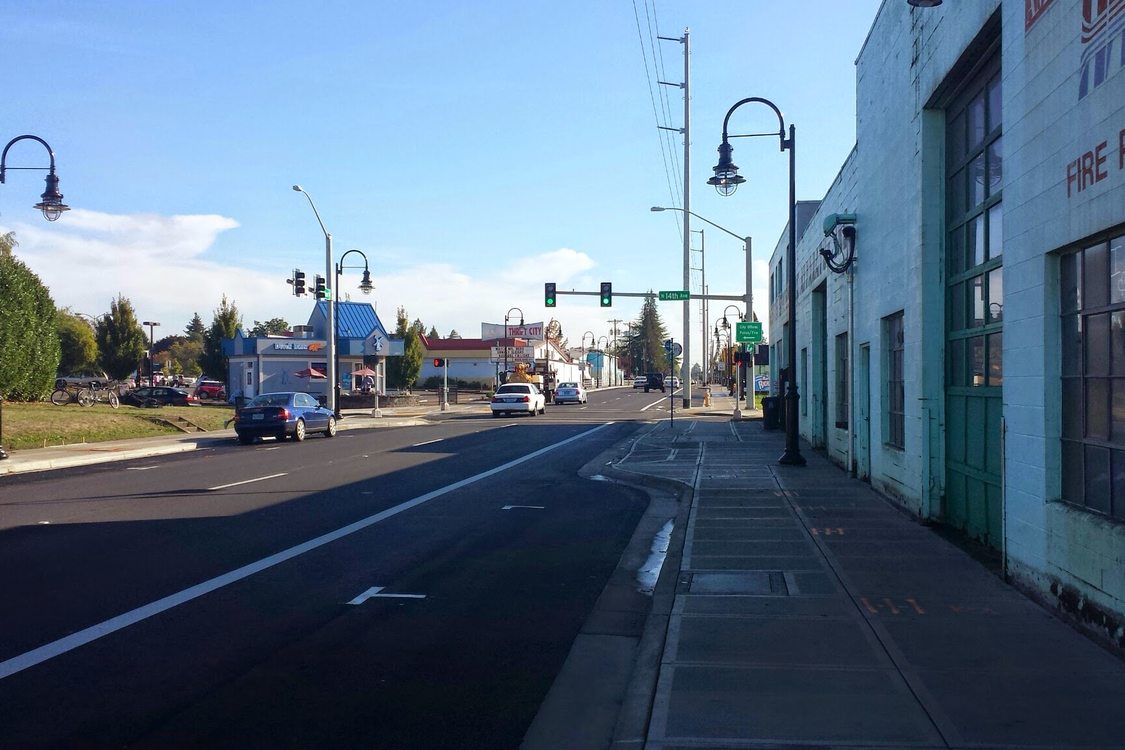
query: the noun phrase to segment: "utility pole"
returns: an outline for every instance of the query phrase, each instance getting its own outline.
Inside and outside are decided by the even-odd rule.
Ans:
[[[700,300],[701,326],[701,337],[702,351],[701,360],[702,384],[706,384],[708,380],[706,370],[708,360],[708,336],[707,332],[708,306],[706,297],[707,291],[705,279],[705,231],[701,230],[691,230],[701,235],[701,239],[699,251],[701,265],[697,268],[693,267],[692,270],[699,270],[701,274],[700,292],[702,296]]]
[[[687,28],[681,38],[657,37],[662,40],[679,42],[683,45],[684,59],[684,72],[682,84],[659,81],[660,84],[677,86],[683,90],[684,110],[683,128],[678,129],[665,127],[660,129],[677,130],[683,135],[684,153],[684,165],[683,212],[684,216],[683,237],[683,290],[690,290],[691,257],[690,199],[690,32]],[[690,299],[684,299],[683,304],[683,361],[681,367],[681,379],[683,386],[683,408],[690,408],[691,395],[690,360]]]

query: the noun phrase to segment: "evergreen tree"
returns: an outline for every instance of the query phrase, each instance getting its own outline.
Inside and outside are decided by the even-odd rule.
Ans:
[[[206,333],[206,328],[199,314],[195,313],[185,330],[185,333],[188,338],[202,343]]]
[[[60,357],[60,347],[56,324],[56,308],[48,290],[34,273],[23,263],[14,257],[13,250],[17,244],[14,233],[0,234],[0,398],[12,400],[30,400],[44,397],[52,391]]]
[[[223,340],[233,338],[242,325],[242,317],[233,301],[229,301],[224,293],[219,308],[214,310],[212,322],[204,337],[202,354],[200,360],[201,370],[209,376],[225,382],[228,374],[228,359],[222,349]]]
[[[424,349],[422,344],[421,337],[425,329],[421,321],[416,319],[408,328],[404,338],[404,353],[401,365],[401,375],[406,388],[411,388],[417,381],[420,374],[424,355]]]
[[[110,311],[97,322],[96,337],[99,354],[99,365],[112,379],[121,380],[127,377],[142,362],[146,349],[146,339],[144,331],[136,316],[131,302],[121,294],[111,302]]]
[[[253,337],[273,335],[282,335],[286,333],[290,330],[290,326],[284,319],[278,318],[274,318],[264,322],[255,320],[254,325],[250,330],[247,335]]]
[[[386,375],[388,388],[406,388],[403,376],[403,356],[391,356],[386,359]],[[399,307],[396,312],[396,322],[395,337],[405,340],[409,327],[407,314],[404,307]]]
[[[634,375],[639,375],[649,372],[669,372],[669,359],[662,344],[668,335],[658,311],[655,296],[646,296],[638,320],[630,326],[630,331],[621,348]]]
[[[57,329],[60,345],[60,362],[58,370],[62,375],[87,373],[97,369],[98,351],[94,331],[86,320],[72,313],[68,309],[59,313],[57,321]]]
[[[440,335],[438,331],[435,326],[431,326],[430,331],[426,334],[427,338],[432,340],[439,339]]]

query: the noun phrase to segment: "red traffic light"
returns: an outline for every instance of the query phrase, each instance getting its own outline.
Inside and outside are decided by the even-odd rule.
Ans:
[[[439,368],[445,366],[445,360],[440,358],[433,358],[433,366]]]

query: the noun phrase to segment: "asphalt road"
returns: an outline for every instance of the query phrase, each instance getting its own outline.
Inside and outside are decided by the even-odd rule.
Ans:
[[[578,470],[635,432],[641,420],[659,416],[669,400],[625,389],[592,393],[590,405],[549,406],[547,416],[492,419],[486,415],[446,420],[432,427],[344,431],[337,438],[216,448],[182,455],[5,479],[0,514],[0,748],[15,747],[295,747],[517,747],[648,502],[640,490],[579,477]]]

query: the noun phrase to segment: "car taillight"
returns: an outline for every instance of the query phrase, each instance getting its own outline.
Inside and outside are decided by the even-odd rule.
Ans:
[[[531,399],[527,396],[522,396],[519,400],[524,403],[528,403]]]
[[[499,402],[500,400],[499,396],[495,396],[495,394],[491,400],[493,402]]]
[[[290,415],[286,408],[280,408],[278,411],[278,417],[283,420],[288,420]]]

